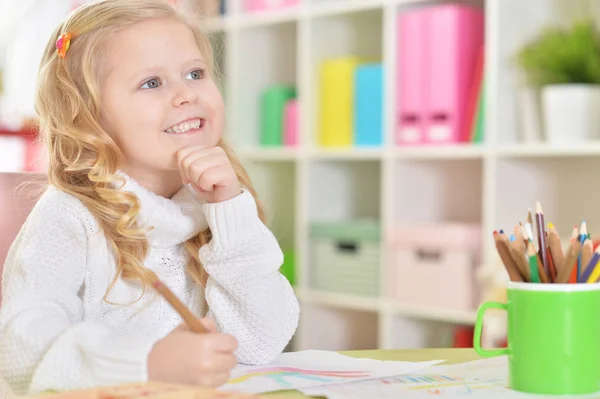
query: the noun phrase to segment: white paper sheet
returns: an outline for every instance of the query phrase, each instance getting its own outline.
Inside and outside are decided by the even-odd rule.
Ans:
[[[228,383],[219,389],[224,390],[251,393],[263,393],[284,390],[290,390],[343,383],[350,381],[362,381],[367,379],[378,378],[416,372],[444,361],[438,360],[423,362],[382,361],[362,358],[355,358],[328,351],[308,350],[309,351],[291,352],[282,354],[271,364],[264,366],[248,366],[240,365],[233,370],[232,375]]]
[[[421,399],[465,397],[469,399],[538,399],[546,396],[521,393],[508,388],[508,367],[506,355],[453,365],[439,365],[428,368],[415,373],[408,373],[401,376],[328,386],[314,387],[300,390],[307,396],[323,396],[329,399],[361,399],[366,398],[389,399]],[[591,398],[598,398],[598,394],[577,396],[578,399]]]

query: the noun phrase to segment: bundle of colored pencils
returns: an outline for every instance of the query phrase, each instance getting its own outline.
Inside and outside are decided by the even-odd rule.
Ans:
[[[515,226],[512,234],[507,234],[502,230],[493,232],[497,251],[508,273],[510,280],[518,282],[545,283],[595,283],[600,281],[600,245],[594,252],[592,240],[585,221],[579,226],[574,226],[568,248],[564,252],[562,247],[560,237],[554,225],[549,223],[546,230],[542,207],[538,201],[535,206],[535,224],[530,209],[525,224],[520,223]],[[534,235],[534,223],[537,239]],[[537,249],[533,243],[537,240]]]

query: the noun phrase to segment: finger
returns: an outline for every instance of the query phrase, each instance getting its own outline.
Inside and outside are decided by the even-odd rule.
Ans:
[[[194,152],[207,150],[211,147],[202,146],[198,145],[191,145],[183,148],[177,151],[176,156],[176,160],[178,165],[180,164],[182,160],[190,154]]]
[[[191,154],[195,152],[202,151],[206,149],[206,147],[196,146],[188,146],[183,148],[176,152],[175,157],[176,164],[181,176],[182,180],[185,184],[189,183],[183,169],[182,164],[183,160]]]
[[[219,165],[219,166],[211,168],[205,171],[201,174],[199,179],[196,183],[199,188],[204,191],[211,191],[217,186],[223,186],[226,181],[232,176],[231,170],[228,166]]]
[[[220,353],[211,352],[205,353],[201,359],[199,359],[199,369],[201,373],[210,374],[228,372],[237,366],[237,360],[235,356],[231,353]]]
[[[227,383],[230,378],[231,375],[229,371],[228,372],[224,372],[219,374],[216,374],[213,379],[214,381],[213,380],[214,387],[218,387]]]
[[[209,318],[204,318],[202,319],[201,320],[202,324],[211,332],[217,332],[217,326],[214,320],[213,320]]]
[[[180,172],[184,177],[184,184],[188,183],[193,180],[190,175],[190,165],[195,161],[204,157],[208,156],[209,154],[206,149],[199,149],[189,153],[180,159],[178,166]]]
[[[231,353],[237,349],[238,345],[236,338],[229,334],[221,333],[212,333],[211,336],[210,342],[208,343],[214,352],[218,352]]]
[[[180,324],[172,331],[191,331],[191,329],[189,325],[186,323],[184,322]]]
[[[189,179],[191,183],[194,183],[200,186],[200,182],[204,173],[209,170],[213,168],[220,168],[228,165],[228,160],[220,155],[210,155],[212,156],[200,157],[196,159],[186,168],[186,172]],[[210,192],[211,186],[207,186],[206,190]]]
[[[209,155],[221,155],[227,158],[227,156],[225,152],[222,148],[217,146],[213,147],[199,146],[188,146],[178,151],[177,156],[177,166],[183,167],[185,162],[190,162],[185,160],[193,156],[200,155],[208,156]]]
[[[210,373],[205,373],[207,374],[200,375],[198,379],[199,381],[199,385],[206,387],[215,388],[220,386],[226,383],[229,379],[231,373],[220,373],[216,374]]]
[[[228,159],[219,154],[209,153],[205,151],[198,151],[190,154],[181,161],[180,170],[184,172],[190,182],[194,182],[199,176],[204,169],[221,164],[226,163]]]

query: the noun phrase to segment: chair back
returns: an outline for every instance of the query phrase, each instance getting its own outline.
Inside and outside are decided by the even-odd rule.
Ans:
[[[43,190],[42,185],[47,182],[47,175],[43,173],[30,173],[26,172],[20,173],[0,173],[0,280],[8,251],[13,242]],[[0,285],[0,299],[1,297],[1,283]]]

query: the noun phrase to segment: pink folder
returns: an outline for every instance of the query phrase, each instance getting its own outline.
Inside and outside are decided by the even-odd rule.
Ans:
[[[475,6],[460,4],[443,4],[427,8],[426,21],[427,52],[425,73],[427,77],[425,86],[426,100],[426,128],[425,141],[430,144],[437,144],[456,143],[464,140],[464,130],[467,123],[467,107],[469,96],[475,73],[478,53],[483,43],[484,37],[484,17],[483,10]]]
[[[396,141],[397,145],[407,145],[420,144],[424,141],[426,116],[425,111],[425,94],[424,87],[425,83],[426,47],[426,18],[427,13],[425,8],[416,8],[399,13],[397,31],[398,50],[397,57],[397,106]]]

